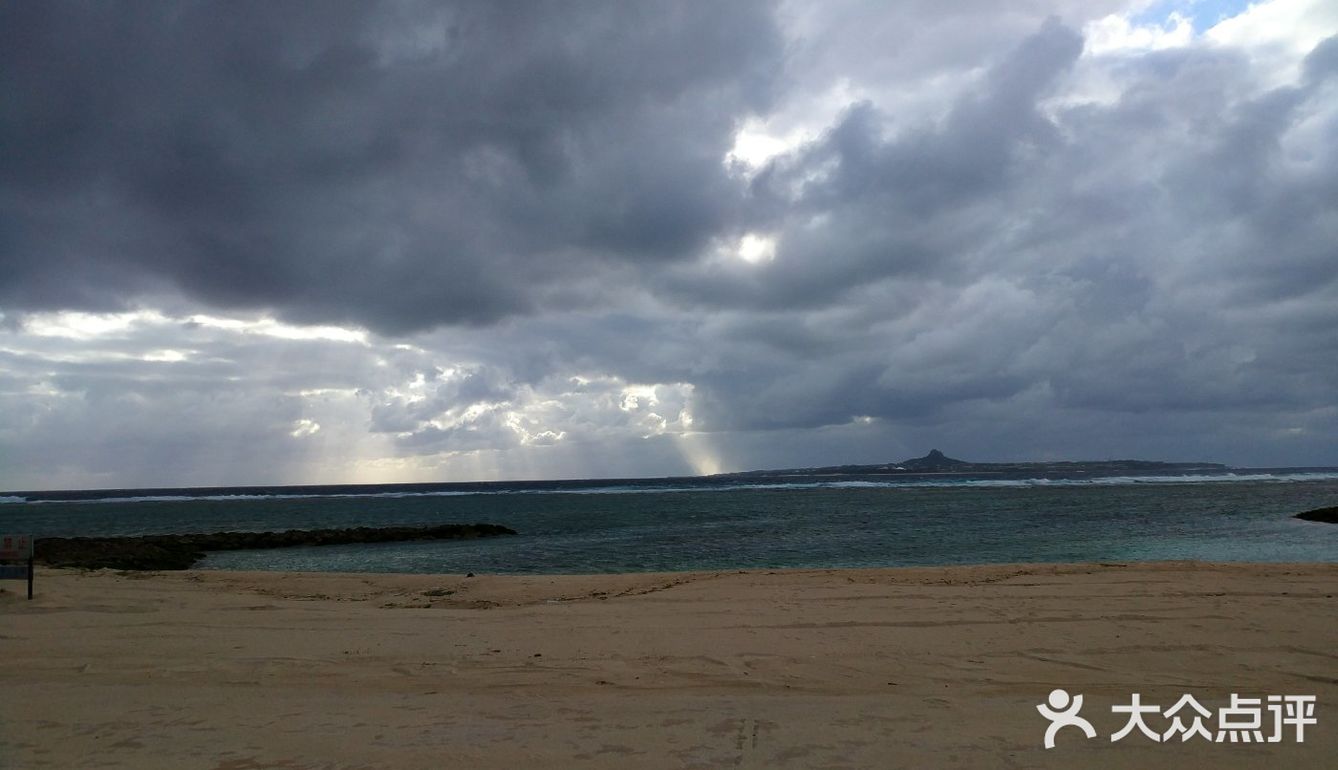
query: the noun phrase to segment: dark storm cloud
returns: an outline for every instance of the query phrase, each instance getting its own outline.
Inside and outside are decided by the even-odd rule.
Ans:
[[[778,234],[776,261],[758,266],[719,264],[674,266],[668,286],[680,302],[704,309],[746,308],[787,315],[800,334],[778,345],[736,331],[718,340],[733,364],[696,378],[704,414],[729,429],[829,425],[865,415],[901,421],[922,419],[964,402],[1006,400],[1040,386],[1056,404],[1117,413],[1309,408],[1325,405],[1338,387],[1338,367],[1314,353],[1337,350],[1338,228],[1338,157],[1295,134],[1301,124],[1333,137],[1331,38],[1306,59],[1302,83],[1252,92],[1253,68],[1241,53],[1200,48],[1170,51],[1112,64],[1128,86],[1114,104],[1054,102],[1055,88],[1075,65],[1083,43],[1073,31],[1050,19],[964,91],[942,121],[902,126],[867,102],[852,108],[818,140],[769,164],[752,183],[761,214],[754,226]],[[816,335],[824,352],[786,353]],[[824,311],[831,307],[855,309],[856,324]]]
[[[1136,456],[1262,464],[1337,464],[1331,437],[1338,428],[1338,36],[1322,41],[1289,73],[1273,52],[1199,39],[1165,48],[1095,48],[1078,30],[1110,9],[1090,2],[1020,3],[720,4],[189,4],[178,7],[24,4],[0,8],[0,171],[0,453],[20,458],[11,477],[153,483],[638,475],[901,459],[934,447],[977,459]],[[806,136],[754,164],[725,157],[751,120],[778,136]],[[38,310],[140,308],[119,321]],[[774,245],[774,254],[740,258],[743,236]],[[371,330],[313,329],[302,324],[337,323]]]
[[[721,164],[738,117],[766,107],[779,61],[779,37],[766,5],[749,2],[707,4],[466,3],[8,4],[0,13],[0,68],[5,96],[0,121],[1,300],[8,308],[108,308],[141,294],[175,288],[221,308],[272,308],[292,319],[347,321],[394,332],[447,323],[480,323],[536,308],[540,287],[604,263],[683,260],[730,218],[742,191]]]
[[[798,153],[775,161],[752,182],[755,205],[762,210],[756,225],[783,227],[783,256],[764,275],[736,270],[731,275],[704,277],[693,289],[729,305],[750,301],[779,308],[802,304],[829,304],[845,291],[891,275],[940,274],[969,267],[964,261],[984,238],[1001,227],[999,197],[1008,195],[1034,169],[1028,158],[1048,154],[1059,141],[1056,127],[1037,112],[1037,101],[1082,51],[1082,38],[1052,18],[992,68],[982,82],[958,100],[942,125],[911,128],[891,142],[882,137],[885,122],[874,105],[866,102],[850,108],[823,138]],[[988,212],[972,207],[987,203]],[[821,216],[821,225],[807,223]]]

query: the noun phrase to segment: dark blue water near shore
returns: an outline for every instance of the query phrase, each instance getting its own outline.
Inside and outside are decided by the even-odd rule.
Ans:
[[[695,479],[390,486],[107,491],[0,494],[0,530],[53,536],[296,529],[482,522],[507,525],[523,533],[517,537],[457,542],[431,542],[220,553],[207,557],[202,568],[408,572],[573,573],[783,567],[867,567],[982,563],[1190,559],[1240,561],[1338,561],[1338,526],[1294,520],[1295,512],[1338,504],[1338,470],[1282,470],[1219,475],[1092,478],[915,477]]]

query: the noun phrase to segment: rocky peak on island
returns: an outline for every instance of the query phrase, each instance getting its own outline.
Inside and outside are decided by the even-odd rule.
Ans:
[[[958,469],[971,464],[968,462],[948,457],[937,449],[931,449],[929,453],[923,457],[906,460],[898,464],[903,469],[916,471],[941,471]]]

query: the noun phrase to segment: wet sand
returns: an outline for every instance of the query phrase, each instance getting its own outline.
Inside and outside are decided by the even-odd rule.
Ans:
[[[0,768],[524,768],[1253,767],[1332,767],[1338,745],[1338,565],[1036,565],[884,570],[845,570],[513,577],[350,575],[209,572],[139,573],[40,571],[35,601],[21,599],[22,583],[0,582]],[[1110,707],[1128,703],[1132,692],[1165,709],[1187,692],[1214,711],[1231,696],[1316,695],[1316,722],[1298,745],[1291,727],[1278,744],[1154,743],[1137,733],[1112,744],[1125,719]],[[1034,708],[1057,686],[1086,697],[1082,713],[1098,731],[1094,740],[1066,727],[1052,751],[1041,748],[1047,723]],[[1149,725],[1163,731],[1171,722],[1155,714]]]

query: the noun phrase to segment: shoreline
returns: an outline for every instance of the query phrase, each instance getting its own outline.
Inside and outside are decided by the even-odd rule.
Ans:
[[[1197,559],[1124,560],[1112,559],[1088,561],[984,562],[952,564],[881,566],[745,567],[706,569],[567,573],[474,573],[477,577],[498,578],[582,578],[652,576],[759,574],[896,573],[972,572],[1002,570],[1088,570],[1133,568],[1172,569],[1295,568],[1338,568],[1338,559],[1331,561],[1228,561]],[[200,568],[123,569],[108,567],[89,568],[74,566],[54,566],[40,563],[36,565],[37,574],[64,575],[111,575],[168,577],[172,575],[225,573],[261,576],[265,575],[346,576],[365,578],[464,577],[467,573],[291,570],[243,570],[228,568]],[[287,546],[297,548],[310,546]]]
[[[119,572],[164,575],[179,572],[210,574],[216,573],[259,576],[272,575],[299,575],[313,578],[347,576],[370,579],[427,578],[463,578],[468,574],[477,579],[578,579],[654,577],[713,576],[736,574],[765,574],[769,575],[802,574],[882,573],[916,576],[945,571],[966,573],[999,571],[1003,572],[1061,570],[1065,572],[1134,568],[1204,570],[1244,568],[1338,568],[1338,558],[1332,561],[1227,561],[1192,559],[1067,561],[1063,562],[983,562],[964,564],[881,566],[744,567],[703,569],[608,572],[535,572],[531,573],[491,572],[464,573],[448,572],[399,572],[241,569],[197,566],[184,570],[128,570],[64,568],[37,566],[39,576],[44,569],[57,574],[83,572]]]
[[[1320,766],[1338,752],[1338,679],[1332,675],[1338,638],[1338,563],[1111,562],[862,569],[784,569],[578,575],[454,575],[190,571],[126,572],[41,569],[32,603],[10,592],[0,597],[6,664],[0,671],[0,753],[21,767],[232,768],[478,767],[885,767],[889,766],[1176,767]],[[1301,742],[1253,745],[1108,740],[1123,723],[1109,709],[1135,692],[1165,708],[1187,693],[1212,710],[1224,706],[1229,695],[1309,694],[1318,697],[1317,720]],[[1086,715],[1102,735],[1090,741],[1066,730],[1052,752],[1040,746],[1046,723],[1034,710],[1054,687],[1086,695]]]

